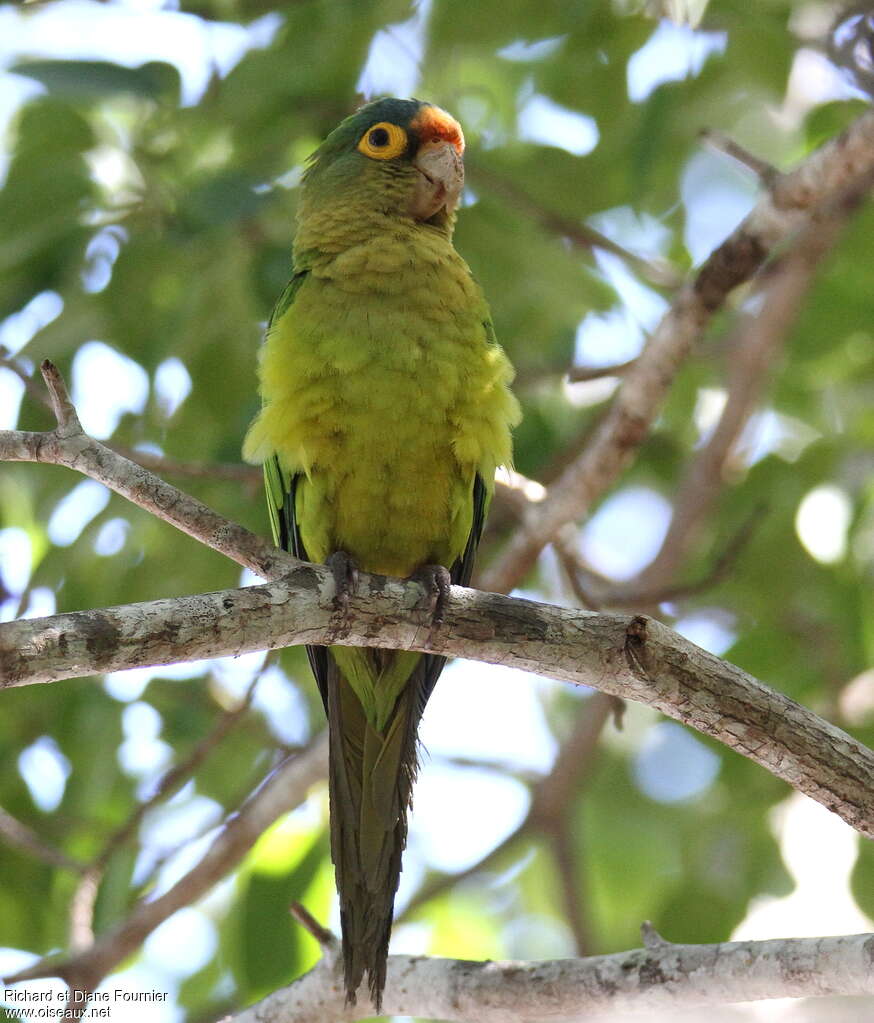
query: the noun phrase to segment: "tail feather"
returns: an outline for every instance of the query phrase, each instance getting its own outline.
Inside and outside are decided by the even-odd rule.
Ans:
[[[371,726],[357,697],[329,656],[327,685],[330,755],[331,846],[340,901],[346,999],[353,1004],[365,974],[378,1013],[381,1005],[395,897],[401,869],[401,859],[407,836],[407,816],[417,769],[416,738],[426,682],[425,658],[416,667],[399,695],[392,715],[381,735]]]

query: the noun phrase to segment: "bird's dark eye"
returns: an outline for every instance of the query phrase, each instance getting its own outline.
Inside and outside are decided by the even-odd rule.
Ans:
[[[369,132],[368,141],[371,146],[375,148],[381,148],[387,145],[389,141],[389,132],[384,128],[378,127]]]

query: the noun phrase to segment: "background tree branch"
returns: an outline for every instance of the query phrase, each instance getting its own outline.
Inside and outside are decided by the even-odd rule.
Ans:
[[[759,288],[732,331],[727,353],[728,373],[725,404],[710,438],[696,454],[678,488],[670,527],[655,558],[634,581],[606,596],[607,603],[621,598],[622,591],[629,593],[669,586],[696,538],[700,524],[706,520],[730,473],[730,460],[763,392],[767,389],[771,371],[781,355],[787,336],[803,307],[803,303],[824,257],[831,251],[857,206],[858,191],[853,201],[840,200],[818,214],[794,242],[791,249],[760,274]]]
[[[854,202],[870,188],[870,176],[874,170],[874,112],[861,115],[841,136],[826,143],[790,172],[777,177],[750,213],[726,241],[715,250],[691,280],[685,284],[635,362],[625,372],[615,400],[583,450],[550,486],[547,499],[529,509],[520,527],[499,558],[481,578],[482,588],[507,593],[525,577],[542,549],[568,525],[583,518],[595,502],[618,477],[644,441],[679,368],[733,290],[750,280],[776,249],[807,224],[815,221],[821,206],[831,212],[844,208],[848,195]]]
[[[327,733],[323,732],[305,750],[290,757],[274,771],[236,813],[229,818],[200,861],[167,891],[157,897],[140,901],[118,926],[102,934],[93,942],[69,956],[51,956],[3,980],[7,985],[43,977],[61,977],[71,988],[92,989],[140,946],[148,935],[180,908],[192,904],[239,862],[263,832],[279,817],[303,802],[311,786],[327,775]]]

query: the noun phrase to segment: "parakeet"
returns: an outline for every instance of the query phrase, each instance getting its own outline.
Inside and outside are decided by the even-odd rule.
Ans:
[[[514,371],[496,340],[483,292],[451,242],[463,182],[463,134],[458,122],[441,108],[416,100],[382,99],[362,107],[334,129],[310,159],[302,178],[291,278],[270,319],[259,362],[262,407],[245,437],[244,456],[263,464],[274,542],[305,560],[330,563],[354,579],[354,569],[402,577],[424,572],[464,586],[469,581],[497,466],[511,463],[511,428],[519,420],[519,407],[509,388]],[[378,1012],[385,982],[389,938],[417,760],[417,726],[444,663],[444,658],[412,652],[332,646],[307,648],[327,716],[330,740],[329,787],[332,855],[339,895],[347,1002],[353,1002],[365,973]]]

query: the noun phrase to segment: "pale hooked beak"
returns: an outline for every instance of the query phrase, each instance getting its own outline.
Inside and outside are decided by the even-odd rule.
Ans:
[[[422,145],[412,163],[418,172],[416,185],[410,209],[411,216],[419,220],[427,220],[445,206],[448,212],[453,212],[458,204],[464,182],[464,171],[462,157],[452,142],[441,139],[435,139]]]

